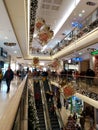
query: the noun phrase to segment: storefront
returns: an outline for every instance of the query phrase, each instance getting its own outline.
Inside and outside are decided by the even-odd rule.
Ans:
[[[93,65],[95,66],[93,66],[95,74],[96,77],[94,81],[95,85],[98,85],[98,77],[97,79],[98,75],[98,50],[91,52],[91,54],[93,57]]]
[[[81,114],[81,113],[83,109],[83,105],[84,105],[82,100],[75,96],[70,97],[67,101],[69,104],[69,108],[71,112],[72,113],[77,112],[75,113]]]
[[[0,68],[2,69],[3,75],[7,69],[10,62],[9,60],[10,58],[7,52],[2,48],[0,48]]]

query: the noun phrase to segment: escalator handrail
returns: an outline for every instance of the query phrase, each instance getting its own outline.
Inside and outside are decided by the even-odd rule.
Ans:
[[[61,128],[64,128],[64,124],[60,113],[58,109],[59,108],[56,108],[56,112],[58,121]],[[55,106],[56,106],[56,101],[55,97],[53,97],[53,101]],[[51,85],[49,81],[49,86],[51,91]]]

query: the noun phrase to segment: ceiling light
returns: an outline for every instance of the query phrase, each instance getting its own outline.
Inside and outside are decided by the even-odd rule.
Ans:
[[[14,53],[17,53],[17,51],[14,51]]]
[[[8,42],[4,42],[5,47],[6,46],[11,46],[9,47],[16,46],[16,43],[11,42],[13,43]]]
[[[34,34],[33,37],[35,38],[37,35],[38,34]]]
[[[79,17],[82,17],[82,14],[80,12]]]
[[[79,55],[82,55],[82,52],[79,52]]]
[[[96,3],[89,1],[85,3],[90,6],[95,6],[96,4]]]
[[[82,10],[82,13],[85,13],[85,10]]]
[[[8,39],[9,38],[5,36],[4,39]]]
[[[38,64],[42,65],[40,66],[44,66],[44,63],[42,62]]]

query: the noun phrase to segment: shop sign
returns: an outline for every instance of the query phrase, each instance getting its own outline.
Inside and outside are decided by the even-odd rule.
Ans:
[[[91,52],[92,55],[98,55],[98,50]]]

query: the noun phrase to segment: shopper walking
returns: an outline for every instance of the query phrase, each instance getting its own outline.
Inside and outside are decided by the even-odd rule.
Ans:
[[[10,65],[5,73],[3,78],[6,80],[7,88],[7,94],[10,90],[10,84],[14,77],[14,73],[10,67]]]

